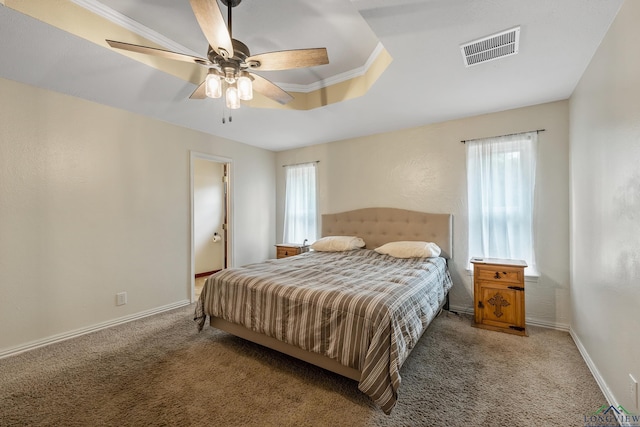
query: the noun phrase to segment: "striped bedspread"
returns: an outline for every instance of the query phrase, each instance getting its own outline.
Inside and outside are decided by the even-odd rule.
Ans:
[[[373,399],[387,414],[395,405],[401,380],[399,372],[405,359],[437,312],[452,284],[445,258],[399,259],[363,249],[345,252],[310,252],[296,256],[221,271],[208,278],[196,307],[195,318],[201,331],[207,316],[215,316],[304,349],[327,356],[361,372],[359,389]]]

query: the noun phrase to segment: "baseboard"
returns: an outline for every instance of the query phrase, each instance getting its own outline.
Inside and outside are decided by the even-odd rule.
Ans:
[[[222,270],[218,269],[216,270],[200,273],[195,274],[195,277],[196,279],[202,277],[209,276]]]
[[[468,307],[452,305],[450,303],[449,310],[450,312],[466,314],[473,315],[474,311],[472,307]]]
[[[0,359],[45,346],[77,337],[90,333],[105,329],[167,311],[191,304],[189,300],[185,300],[137,313],[108,321],[102,322],[94,325],[55,335],[42,339],[34,341],[15,347],[0,351]]]
[[[573,329],[570,328],[569,332],[582,357],[589,369],[606,399],[608,404],[616,408],[618,407],[618,403],[615,399],[611,391],[604,380],[592,359],[590,357],[586,349]],[[627,425],[623,423],[622,426]]]
[[[531,318],[526,318],[526,322],[527,326],[535,326],[564,331],[569,333],[570,329],[570,326],[566,324]],[[453,312],[466,314],[473,315],[474,311],[473,307],[465,306],[460,306],[450,305],[449,311]]]
[[[528,326],[535,326],[567,332],[571,331],[570,330],[570,325],[542,320],[529,318],[526,318],[525,321]]]

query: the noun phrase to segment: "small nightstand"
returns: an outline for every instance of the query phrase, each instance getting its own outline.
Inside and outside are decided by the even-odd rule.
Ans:
[[[473,326],[481,328],[524,336],[527,336],[525,320],[525,293],[524,270],[527,265],[525,261],[519,260],[480,258],[472,258],[471,262],[474,264],[474,312],[475,322]]]
[[[309,246],[300,244],[282,243],[284,244],[276,244],[277,252],[277,258],[279,259],[297,255],[309,251]]]

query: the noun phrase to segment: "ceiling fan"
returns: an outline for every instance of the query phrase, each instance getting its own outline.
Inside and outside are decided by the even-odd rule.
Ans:
[[[284,105],[293,99],[291,95],[267,79],[248,70],[271,71],[310,67],[329,63],[326,48],[319,48],[287,50],[251,55],[248,47],[239,40],[232,38],[232,9],[240,4],[242,0],[220,0],[227,8],[227,25],[216,0],[190,0],[191,6],[199,25],[209,44],[206,58],[193,56],[161,49],[110,40],[105,40],[111,47],[176,60],[198,64],[208,68],[208,73],[205,79],[190,96],[191,99],[218,98],[222,97],[222,88],[226,85],[225,96],[227,107],[231,109],[240,108],[240,100],[250,100],[253,96],[253,90]]]

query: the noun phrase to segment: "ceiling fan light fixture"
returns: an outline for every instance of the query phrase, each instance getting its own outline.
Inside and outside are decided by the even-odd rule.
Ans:
[[[240,107],[240,100],[238,92],[238,89],[234,86],[229,86],[226,90],[226,104],[227,108],[232,109],[239,109]]]
[[[237,80],[237,86],[239,99],[247,101],[251,100],[253,97],[253,93],[252,82],[249,76],[241,73]]]
[[[230,66],[227,66],[223,67],[225,81],[230,85],[235,83],[236,82],[237,74],[237,70],[234,68]]]
[[[211,72],[207,75],[205,84],[206,96],[213,98],[220,98],[222,95],[222,83],[219,75],[215,73]]]

